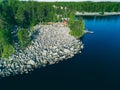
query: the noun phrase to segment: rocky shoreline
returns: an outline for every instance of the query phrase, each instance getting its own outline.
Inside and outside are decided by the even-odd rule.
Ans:
[[[72,57],[79,52],[81,53],[81,50],[83,47],[82,41],[78,40],[69,34],[70,30],[69,28],[64,26],[61,24],[55,24],[53,25],[37,25],[33,28],[35,29],[32,35],[31,36],[31,45],[26,48],[23,50],[17,47],[15,49],[15,54],[11,55],[7,60],[1,58],[0,61],[0,77],[4,77],[19,74],[28,73],[36,68],[41,68],[39,67],[45,66],[48,64],[54,64],[64,60]]]

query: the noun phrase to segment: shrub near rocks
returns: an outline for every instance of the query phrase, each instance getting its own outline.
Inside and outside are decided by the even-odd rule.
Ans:
[[[13,52],[14,54],[14,49],[10,41],[11,37],[10,39],[10,34],[9,30],[0,30],[0,56],[4,58],[8,58],[10,54],[11,55]]]
[[[25,29],[19,29],[18,32],[18,38],[21,45],[21,47],[25,47],[29,45],[30,43],[30,39],[28,31]]]

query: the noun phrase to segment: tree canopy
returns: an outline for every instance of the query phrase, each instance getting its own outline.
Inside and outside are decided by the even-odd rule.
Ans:
[[[76,11],[83,12],[102,12],[101,15],[104,12],[120,12],[120,3],[118,2],[38,2],[30,0],[28,1],[10,0],[0,0],[0,56],[3,57],[7,57],[12,53],[14,53],[14,46],[13,41],[14,41],[12,37],[12,29],[16,26],[20,28],[22,28],[17,32],[18,39],[22,46],[27,46],[27,42],[28,44],[30,40],[28,33],[28,28],[35,25],[40,22],[42,23],[45,22],[53,22],[60,21],[60,19],[61,17],[66,18],[70,18],[69,25],[72,29],[73,31],[73,28],[77,30],[73,33],[76,33],[78,29],[80,31],[82,31],[79,33],[82,33],[83,26],[84,24],[83,20],[75,21],[74,20],[74,14]],[[79,26],[80,23],[80,27],[74,27],[75,24]],[[58,17],[59,15],[59,19]]]

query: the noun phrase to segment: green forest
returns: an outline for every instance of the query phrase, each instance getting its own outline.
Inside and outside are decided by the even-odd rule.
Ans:
[[[116,2],[44,2],[28,1],[10,0],[0,0],[0,57],[4,58],[8,58],[13,52],[14,54],[14,43],[16,39],[17,39],[21,46],[21,48],[23,48],[30,44],[30,42],[29,31],[33,31],[30,29],[35,25],[39,23],[44,24],[46,24],[46,22],[60,22],[61,20],[61,18],[70,18],[69,22],[69,26],[72,31],[71,30],[71,34],[75,36],[78,34],[77,36],[82,36],[83,32],[80,30],[84,29],[84,22],[82,18],[79,19],[79,21],[74,21],[75,17],[75,13],[76,11],[83,12],[120,12],[120,3]],[[17,37],[18,38],[14,37],[13,33],[16,28],[16,26],[18,30],[16,33]],[[77,29],[76,31],[73,29]],[[77,27],[75,26],[76,24],[77,26]]]

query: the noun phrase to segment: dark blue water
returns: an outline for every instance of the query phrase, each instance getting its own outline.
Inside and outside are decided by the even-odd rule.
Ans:
[[[26,88],[35,88],[32,90],[120,90],[120,16],[108,16],[106,17],[85,17],[85,25],[88,30],[93,31],[94,31],[94,34],[86,34],[83,38],[84,47],[85,47],[82,52],[82,54],[78,54],[74,57],[66,61],[61,62],[57,64],[48,66],[44,68],[38,69],[31,73],[27,75],[16,75],[18,76],[4,78],[0,80],[0,90],[1,90],[1,87],[8,88],[15,87],[19,87],[19,89]]]

